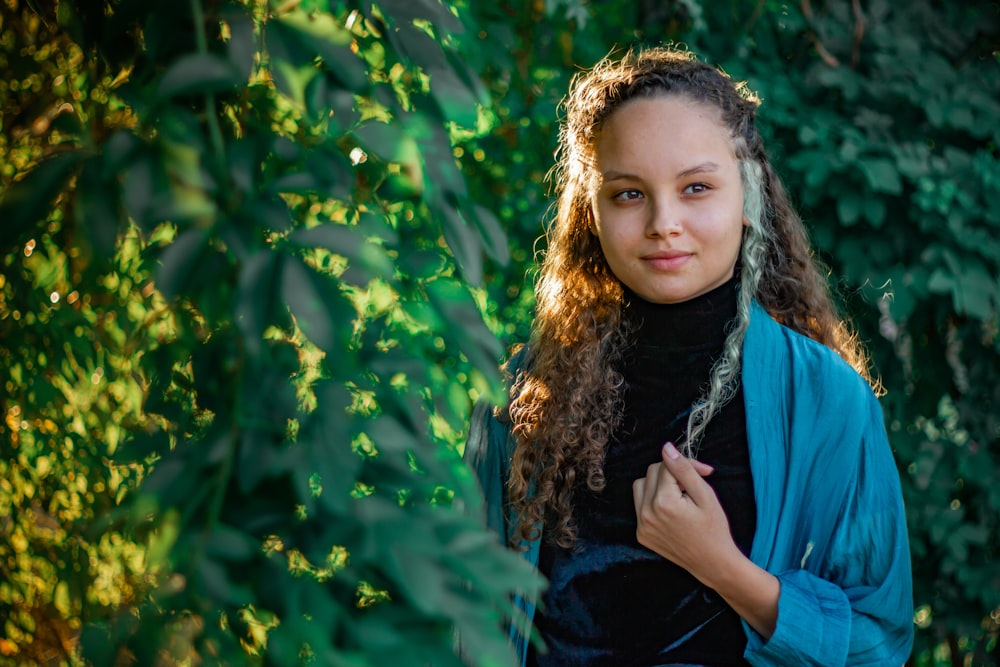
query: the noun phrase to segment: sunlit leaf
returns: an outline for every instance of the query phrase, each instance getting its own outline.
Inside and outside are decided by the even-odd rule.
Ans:
[[[437,0],[384,0],[381,4],[385,7],[386,13],[394,19],[397,23],[402,22],[411,23],[415,20],[428,20],[445,34],[461,34],[465,29],[460,19],[454,15],[448,6]]]

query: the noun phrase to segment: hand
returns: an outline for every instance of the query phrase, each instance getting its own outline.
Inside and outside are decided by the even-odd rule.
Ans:
[[[646,477],[632,483],[637,520],[637,538],[639,543],[688,571],[706,586],[715,590],[743,618],[766,639],[772,635],[776,626],[780,583],[777,578],[754,564],[739,550],[731,536],[728,520],[714,491],[703,478],[712,472],[711,466],[682,456],[669,441],[662,449],[662,462],[649,466]]]
[[[635,480],[633,490],[637,520],[637,538],[639,543],[680,566],[707,585],[714,571],[741,554],[731,535],[728,520],[714,491],[703,478],[713,472],[712,467],[698,461],[681,456],[672,443],[666,443],[662,450],[662,462],[650,465],[646,477]]]

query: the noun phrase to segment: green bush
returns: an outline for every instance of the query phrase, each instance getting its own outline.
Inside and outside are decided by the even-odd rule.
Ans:
[[[481,281],[483,251],[503,260],[507,245],[494,217],[471,198],[451,151],[455,138],[485,131],[477,106],[490,104],[474,73],[461,62],[462,23],[438,3],[180,3],[169,5],[124,0],[112,3],[59,3],[51,13],[5,8],[5,128],[3,275],[4,463],[2,565],[3,653],[17,663],[168,664],[175,662],[362,665],[463,664],[453,650],[457,632],[474,664],[499,664],[512,656],[499,623],[512,588],[538,585],[525,564],[498,544],[477,521],[478,489],[457,454],[472,396],[496,392],[498,345],[479,315],[471,289]],[[38,106],[58,116],[49,128],[35,127]]]
[[[0,462],[0,659],[20,663],[167,664],[184,659],[214,663],[461,664],[451,648],[458,628],[474,664],[510,664],[500,625],[511,589],[538,584],[475,523],[476,487],[457,455],[472,399],[499,398],[496,364],[506,347],[527,337],[532,305],[531,267],[550,205],[545,177],[553,161],[558,105],[572,75],[616,47],[680,40],[760,93],[766,140],[843,298],[844,309],[871,350],[904,489],[914,566],[917,636],[913,665],[996,665],[1000,612],[1000,470],[1000,211],[995,204],[1000,186],[1000,14],[988,3],[801,2],[483,2],[434,0],[146,3],[139,1],[22,3],[10,0],[2,8],[0,101],[2,105],[0,335],[4,455]]]

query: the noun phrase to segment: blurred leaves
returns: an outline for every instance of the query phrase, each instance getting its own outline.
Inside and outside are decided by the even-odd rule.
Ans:
[[[491,101],[451,40],[463,23],[443,4],[268,6],[235,2],[161,7],[123,0],[107,6],[61,7],[44,21],[27,6],[4,10],[5,29],[37,50],[76,43],[79,56],[71,63],[42,58],[15,71],[19,77],[47,77],[37,91],[62,91],[82,123],[58,142],[24,142],[5,175],[0,211],[9,225],[0,306],[4,337],[6,481],[0,500],[14,522],[1,525],[5,560],[3,654],[22,662],[48,663],[47,651],[70,663],[213,661],[229,664],[298,664],[302,660],[361,665],[462,664],[454,652],[454,633],[467,634],[478,664],[511,664],[502,624],[511,591],[538,585],[531,571],[451,500],[476,508],[478,492],[456,450],[473,398],[496,388],[499,346],[484,324],[470,290],[480,279],[481,253],[503,258],[504,234],[480,205],[473,202],[454,157],[452,131],[483,132],[478,116]],[[103,15],[117,28],[144,39],[114,44],[96,16]],[[435,269],[412,274],[402,269],[412,252]],[[424,320],[410,319],[406,304],[425,304]],[[44,635],[42,622],[67,626],[57,638]],[[59,515],[61,497],[75,510]]]
[[[559,102],[572,75],[616,47],[677,39],[748,84],[765,100],[759,117],[771,152],[889,392],[882,400],[903,483],[914,560],[918,639],[913,664],[990,664],[997,652],[1000,412],[1000,286],[999,16],[983,4],[860,2],[861,22],[850,3],[624,2],[487,3],[422,1],[154,4],[119,0],[102,3],[9,3],[2,8],[0,214],[4,231],[0,276],[0,381],[4,382],[0,500],[0,658],[21,663],[201,660],[235,664],[460,664],[451,649],[456,627],[474,664],[512,664],[500,626],[510,590],[534,585],[517,558],[450,505],[452,497],[477,508],[476,487],[456,456],[472,397],[502,398],[496,362],[504,347],[527,339],[532,305],[531,270],[549,205],[545,183],[555,145]]]

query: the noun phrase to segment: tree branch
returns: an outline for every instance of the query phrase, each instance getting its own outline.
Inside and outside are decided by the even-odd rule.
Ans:
[[[814,21],[810,0],[802,0],[801,5],[802,13],[810,27],[806,34],[809,36],[822,60],[830,67],[840,67],[840,61],[828,51],[820,39],[817,32],[813,27]]]
[[[852,70],[856,68],[859,60],[861,43],[864,35],[866,22],[860,6],[860,0],[852,0],[852,8],[855,20],[852,51],[850,65]]]

